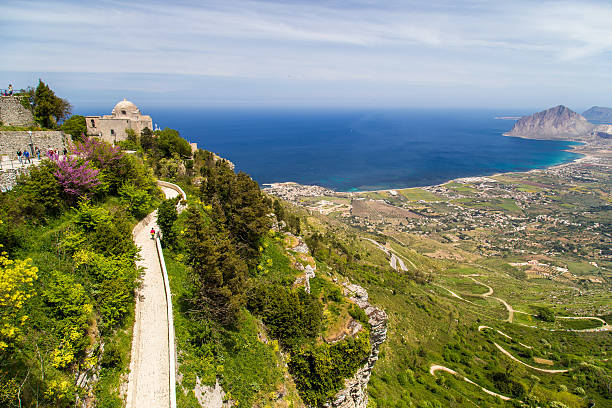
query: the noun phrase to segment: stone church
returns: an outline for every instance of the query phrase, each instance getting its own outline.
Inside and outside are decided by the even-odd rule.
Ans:
[[[152,118],[148,115],[142,115],[138,107],[131,102],[125,99],[115,105],[110,115],[98,116],[86,116],[87,134],[93,136],[98,136],[103,140],[113,144],[117,142],[127,140],[126,129],[132,129],[138,136],[145,127],[153,130]]]

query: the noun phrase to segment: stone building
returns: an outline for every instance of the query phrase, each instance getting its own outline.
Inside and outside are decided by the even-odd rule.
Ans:
[[[126,129],[132,129],[138,136],[145,127],[153,130],[152,118],[148,115],[143,115],[135,104],[125,99],[115,105],[110,115],[98,116],[86,116],[87,135],[97,136],[110,143],[126,140],[127,138]]]

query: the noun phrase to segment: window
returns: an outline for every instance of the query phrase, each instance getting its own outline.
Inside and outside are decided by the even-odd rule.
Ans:
[[[115,134],[114,129],[111,129],[110,132],[111,135],[114,135]]]
[[[121,110],[122,115],[126,115],[127,114],[126,110]]]
[[[95,120],[93,119],[91,119],[91,127],[94,128],[96,127],[95,122]]]

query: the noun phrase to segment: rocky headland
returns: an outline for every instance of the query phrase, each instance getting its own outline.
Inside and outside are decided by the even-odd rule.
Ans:
[[[606,107],[594,106],[583,112],[582,116],[588,120],[588,121],[600,123],[612,123],[612,108]]]
[[[520,118],[509,132],[505,133],[506,136],[512,136],[539,139],[578,140],[582,140],[593,131],[596,126],[592,124],[585,118],[579,114],[562,105],[561,105],[527,116]]]

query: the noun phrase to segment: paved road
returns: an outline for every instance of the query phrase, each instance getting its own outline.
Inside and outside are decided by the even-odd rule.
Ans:
[[[151,227],[158,231],[155,212],[149,222],[134,237],[135,243],[141,248],[140,255],[142,259],[137,264],[145,268],[142,285],[138,293],[135,308],[135,320],[132,344],[130,368],[126,400],[126,408],[164,408],[169,407],[169,376],[168,331],[167,307],[162,273],[154,240],[150,236]],[[170,188],[161,187],[167,198],[175,197],[179,194]]]

